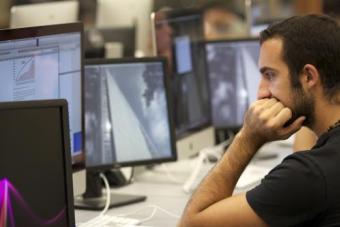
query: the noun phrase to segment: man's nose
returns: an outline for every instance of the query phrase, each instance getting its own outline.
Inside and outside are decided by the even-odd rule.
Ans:
[[[259,85],[257,96],[258,99],[270,98],[272,95],[269,87],[267,83],[262,80],[261,81]]]

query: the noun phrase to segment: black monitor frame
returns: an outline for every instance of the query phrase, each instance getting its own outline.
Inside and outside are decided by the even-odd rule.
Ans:
[[[212,44],[227,43],[247,42],[251,42],[255,41],[259,42],[259,38],[257,37],[242,37],[244,38],[228,39],[221,39],[208,41],[204,41],[204,48],[206,53],[206,45]],[[220,134],[221,131],[228,130],[235,133],[242,127],[242,123],[241,125],[237,124],[233,125],[227,127],[229,128],[222,127],[219,127],[215,125],[213,125],[217,133],[215,134]],[[208,77],[207,75],[209,85],[210,106],[211,111],[213,111],[212,103],[211,86],[211,81],[209,75]],[[207,58],[207,52],[206,54],[205,62],[206,66],[206,73],[209,74],[209,66]]]
[[[108,59],[89,59],[85,61],[85,66],[90,65],[101,65],[120,64],[143,63],[156,63],[158,62],[163,64],[164,82],[165,91],[167,106],[167,110],[169,118],[170,140],[171,149],[172,153],[170,157],[158,159],[143,160],[137,161],[132,161],[116,163],[112,163],[112,165],[104,165],[89,167],[85,167],[90,171],[100,171],[109,170],[113,168],[118,168],[122,167],[143,165],[156,164],[166,162],[177,161],[177,156],[175,140],[174,126],[172,110],[171,99],[171,94],[169,78],[168,74],[166,72],[166,65],[167,63],[165,58],[161,57],[144,57],[142,58],[130,58]]]
[[[142,58],[132,58],[110,59],[92,59],[86,60],[86,65],[102,65],[119,64],[142,63],[155,63],[160,62],[163,66],[164,80],[163,80],[167,105],[170,135],[170,141],[172,156],[166,158],[135,161],[108,164],[87,167],[86,192],[81,196],[75,198],[75,206],[77,209],[96,210],[100,210],[104,208],[105,202],[105,197],[102,196],[102,184],[98,173],[104,172],[108,178],[109,182],[111,186],[121,186],[128,183],[125,178],[119,170],[119,167],[155,164],[163,162],[168,162],[177,160],[177,154],[175,142],[174,127],[171,102],[170,85],[168,75],[166,72],[166,59],[162,57],[146,57]],[[130,195],[111,193],[111,199],[109,207],[112,208],[137,202],[141,202],[145,200],[147,196],[135,195]],[[111,179],[114,179],[114,183]]]
[[[32,38],[42,36],[56,35],[61,34],[78,32],[81,36],[81,46],[83,47],[83,37],[84,31],[82,22],[74,22],[76,23],[71,23],[52,25],[47,25],[41,26],[20,28],[6,29],[0,29],[0,42],[5,41],[19,40],[28,38]],[[82,141],[82,153],[79,157],[79,161],[72,164],[72,168],[74,172],[82,170],[85,168],[85,161],[84,138]],[[84,63],[83,65],[84,53],[83,48],[81,48],[81,57],[80,61],[81,67],[81,94],[83,93],[83,89],[84,85],[83,85]],[[81,95],[81,112],[84,113],[84,108],[83,95]],[[81,122],[82,133],[84,136],[84,117],[82,117]]]
[[[186,9],[179,9],[159,11],[153,12],[152,18],[153,34],[154,51],[157,56],[158,54],[157,43],[156,36],[157,24],[165,21],[170,22],[180,18],[190,17],[195,16],[199,16],[202,22],[201,28],[202,32],[202,37],[195,40],[190,40],[201,47],[196,47],[202,49],[205,47],[200,45],[204,44],[204,37],[203,14],[203,10],[199,8],[188,8]],[[191,135],[194,133],[211,126],[211,115],[210,106],[209,99],[210,101],[209,94],[209,88],[207,85],[207,99],[205,103],[202,99],[203,106],[206,105],[206,109],[207,113],[206,119],[195,122],[191,122],[184,124],[174,122],[176,131],[176,139],[181,139]],[[171,70],[169,67],[168,72],[172,76],[178,76],[176,63],[174,46],[172,46],[172,56],[171,60],[173,63]],[[156,14],[164,14],[165,18],[164,18],[157,23],[156,18]],[[171,79],[172,86],[175,86],[177,80]],[[204,68],[203,73],[206,73],[206,67],[207,66],[203,65]],[[205,77],[205,81],[202,82],[207,82],[208,78]],[[205,60],[204,58],[202,64],[205,64]],[[205,53],[203,49],[201,54]],[[173,105],[174,108],[177,108],[176,105]],[[176,110],[173,111],[176,112]]]
[[[0,111],[13,110],[18,109],[16,110],[25,109],[38,109],[36,110],[47,108],[59,108],[60,110],[61,119],[60,120],[62,124],[62,131],[63,135],[62,135],[64,147],[63,154],[64,165],[65,193],[66,197],[67,217],[68,227],[72,227],[75,226],[75,219],[73,201],[73,192],[71,160],[70,143],[69,127],[68,106],[67,101],[63,99],[57,99],[55,100],[44,100],[30,101],[8,102],[0,102]]]

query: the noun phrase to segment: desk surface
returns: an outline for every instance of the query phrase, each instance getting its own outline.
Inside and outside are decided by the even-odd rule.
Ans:
[[[181,189],[180,185],[171,184],[147,183],[139,182],[135,182],[132,184],[119,189],[112,190],[112,192],[140,195],[142,194],[147,196],[147,201],[133,204],[116,208],[111,209],[106,213],[109,214],[116,215],[129,213],[134,212],[140,209],[144,209],[137,213],[129,215],[128,217],[136,218],[141,220],[149,216],[152,212],[152,208],[148,208],[149,205],[156,205],[172,213],[179,215],[181,214],[190,195],[184,193]],[[158,210],[154,217],[149,221],[144,222],[143,225],[158,226],[175,226],[178,220]],[[101,212],[91,211],[76,210],[75,214],[76,216],[76,223],[83,222],[95,217]]]
[[[188,175],[191,171],[186,164],[185,161],[180,161],[176,163],[166,164],[171,175],[179,181],[178,183],[172,182],[164,171],[152,171],[148,170],[143,172],[136,176],[136,181],[130,185],[120,188],[110,190],[113,192],[140,195],[147,195],[147,201],[134,204],[111,209],[109,210],[107,214],[117,215],[131,213],[128,217],[140,219],[143,219],[149,216],[152,212],[152,208],[147,206],[156,205],[174,214],[181,215],[191,194],[185,193],[180,182],[184,182]],[[251,163],[257,165],[271,168],[281,162],[284,157],[291,153],[291,147],[277,143],[272,143],[262,148],[262,153],[272,153],[274,150],[279,155],[273,159],[262,160],[258,159],[254,159]],[[158,209],[153,218],[148,221],[142,223],[142,225],[153,226],[171,227],[176,226],[178,219],[170,216]],[[97,216],[100,212],[96,211],[92,211],[76,210],[75,214],[76,218],[76,223],[84,222]],[[252,187],[239,190],[235,190],[235,194],[241,191],[247,191]],[[137,214],[133,212],[138,211]]]

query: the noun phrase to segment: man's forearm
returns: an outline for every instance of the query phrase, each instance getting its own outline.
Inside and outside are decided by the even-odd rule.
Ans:
[[[227,150],[223,157],[202,182],[192,196],[184,212],[183,217],[190,216],[200,213],[213,204],[232,195],[235,186],[241,174],[253,156],[262,144],[257,144],[248,139],[244,134],[238,133],[232,143]]]

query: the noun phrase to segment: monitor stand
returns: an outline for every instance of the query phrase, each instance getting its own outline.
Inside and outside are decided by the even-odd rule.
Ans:
[[[105,193],[102,193],[102,182],[99,176],[99,172],[89,171],[88,169],[87,173],[86,186],[86,190],[84,194],[79,196],[75,197],[74,202],[74,208],[78,209],[93,210],[100,210],[104,209],[106,202],[106,198]],[[111,193],[111,196],[109,208],[117,207],[134,203],[141,202],[146,200],[146,196]]]

